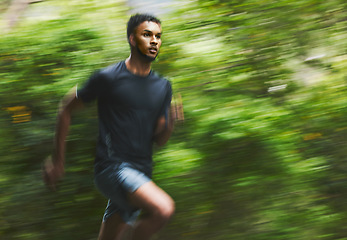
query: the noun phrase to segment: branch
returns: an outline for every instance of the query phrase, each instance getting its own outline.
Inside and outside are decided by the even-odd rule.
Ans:
[[[5,20],[6,24],[5,33],[10,31],[15,25],[18,21],[19,18],[27,8],[29,4],[31,4],[41,2],[45,0],[12,0],[12,1],[9,7],[4,15]]]

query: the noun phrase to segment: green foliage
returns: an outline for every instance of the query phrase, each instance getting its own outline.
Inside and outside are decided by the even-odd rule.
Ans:
[[[192,1],[179,5],[174,13],[163,17],[163,44],[159,58],[153,67],[172,81],[174,91],[182,94],[186,118],[184,124],[178,126],[168,145],[155,151],[154,180],[175,199],[177,207],[176,216],[166,229],[160,233],[159,239],[221,239],[303,239],[343,239],[347,238],[346,177],[347,104],[346,91],[347,47],[345,22],[346,2],[337,0],[327,1],[306,0],[292,1],[255,1],[251,0],[217,1]],[[0,116],[0,239],[96,239],[101,218],[106,201],[93,187],[93,154],[97,134],[95,105],[75,116],[68,141],[66,175],[57,192],[52,194],[42,185],[40,169],[42,160],[51,153],[56,110],[60,98],[74,85],[83,83],[94,70],[127,57],[128,48],[125,36],[126,8],[123,2],[107,1],[46,1],[40,6],[57,8],[60,12],[47,19],[25,19],[11,32],[0,38]]]

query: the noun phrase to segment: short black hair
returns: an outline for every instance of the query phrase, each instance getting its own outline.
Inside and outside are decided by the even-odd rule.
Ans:
[[[135,32],[135,29],[142,23],[146,21],[153,22],[157,23],[157,24],[161,25],[161,21],[156,17],[152,15],[148,14],[141,14],[137,13],[139,14],[132,15],[129,20],[127,24],[127,35],[128,41],[130,36],[130,35]]]

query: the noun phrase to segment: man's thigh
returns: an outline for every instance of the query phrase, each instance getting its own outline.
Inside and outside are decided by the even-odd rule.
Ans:
[[[127,194],[131,204],[150,213],[158,211],[173,211],[174,207],[174,202],[172,198],[152,181],[150,181],[139,187],[135,192]]]
[[[128,197],[128,194],[134,192],[143,185],[147,182],[152,181],[146,176],[141,172],[135,169],[130,167],[126,164],[121,164],[108,167],[104,171],[100,173],[95,175],[95,181],[96,185],[102,194],[108,198],[109,198],[109,201],[105,211],[104,217],[104,221],[115,213],[117,213],[122,217],[123,221],[129,224],[134,224],[137,217],[139,213],[139,209],[131,204]]]

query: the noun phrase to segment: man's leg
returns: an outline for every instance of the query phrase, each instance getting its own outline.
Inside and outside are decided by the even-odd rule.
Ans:
[[[114,213],[113,215],[108,218],[104,223],[104,221],[102,222],[99,234],[98,240],[122,240],[123,236],[127,229],[131,227],[125,223],[117,213]]]
[[[151,181],[144,184],[133,193],[129,194],[129,200],[134,206],[138,207],[144,211],[144,215],[137,223],[134,229],[133,236],[133,240],[149,240],[152,235],[157,232],[167,223],[174,213],[175,209],[175,204],[171,197],[154,183]]]

